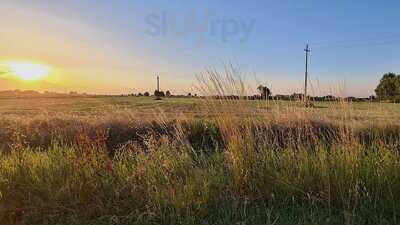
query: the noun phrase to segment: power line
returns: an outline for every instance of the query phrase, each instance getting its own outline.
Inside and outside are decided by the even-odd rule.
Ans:
[[[358,39],[356,39],[340,40],[326,41],[318,42],[314,42],[308,43],[311,45],[315,46],[326,45],[343,44],[351,43],[364,42],[370,42],[382,41],[382,37],[378,37],[374,38]],[[390,39],[399,39],[400,37],[400,35],[395,35],[397,36],[389,36],[385,37],[385,40]]]
[[[400,42],[400,35],[396,35],[395,37],[394,35],[387,38],[388,39],[376,38],[363,39],[353,40],[342,40],[336,41],[316,42],[310,44],[315,48],[343,48],[364,47],[375,46],[386,45],[390,45],[399,44]]]
[[[400,44],[400,39],[398,40],[394,40],[378,42],[370,43],[349,44],[328,45],[326,46],[315,46],[314,48],[322,49],[333,48],[344,48],[344,49],[348,48],[367,47],[379,46],[392,45],[396,45]]]

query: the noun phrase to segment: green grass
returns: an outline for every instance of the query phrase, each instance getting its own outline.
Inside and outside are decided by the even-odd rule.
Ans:
[[[139,152],[122,152],[109,159],[107,153],[54,146],[44,152],[26,150],[1,156],[0,165],[3,221],[17,220],[25,224],[111,224],[113,220],[117,224],[227,224],[242,222],[246,224],[281,224],[342,224],[346,222],[350,224],[396,224],[400,207],[399,197],[400,179],[400,162],[398,154],[388,149],[381,148],[371,152],[366,152],[356,146],[338,146],[330,150],[322,148],[314,152],[299,150],[295,152],[291,150],[253,149],[243,140],[233,140],[225,152],[204,154],[192,152],[190,148],[173,145],[165,139],[162,144],[147,153]]]
[[[224,101],[193,99],[166,99],[156,102],[152,98],[122,97],[97,98],[31,99],[0,99],[0,110],[2,117],[0,121],[0,224],[194,224],[398,224],[400,209],[400,123],[400,106],[395,104],[365,103],[317,103],[317,108],[307,109],[296,102]]]

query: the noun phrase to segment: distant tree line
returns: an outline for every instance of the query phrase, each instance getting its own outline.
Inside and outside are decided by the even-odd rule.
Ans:
[[[73,91],[72,91],[68,93],[62,93],[46,91],[42,92],[37,91],[33,90],[21,90],[17,89],[15,90],[10,90],[0,91],[0,98],[46,98],[73,97],[82,97],[93,96],[95,95],[91,95],[84,93],[80,93]]]
[[[280,94],[276,95],[272,95],[271,90],[266,86],[260,85],[257,89],[259,94],[249,96],[227,95],[223,96],[219,95],[211,96],[207,96],[215,99],[238,100],[242,99],[245,100],[260,100],[262,101],[269,100],[298,101],[304,99],[304,94],[300,93],[295,93],[288,95],[284,95]],[[347,97],[344,98],[331,95],[325,96],[309,96],[310,101],[349,101],[353,102],[370,101],[375,100],[375,96],[371,96],[367,98]],[[130,96],[135,96],[142,97],[140,96],[148,97],[152,96],[156,97],[171,97],[178,98],[199,97],[195,94],[189,93],[185,95],[172,95],[168,89],[165,93],[162,91],[157,91],[156,89],[152,95],[148,92],[127,95]]]
[[[348,97],[344,98],[338,97],[332,95],[322,96],[309,96],[310,100],[315,101],[342,101],[342,100],[355,102],[360,101],[383,101],[396,102],[400,103],[400,75],[393,73],[384,74],[375,90],[376,96],[371,96],[367,98]],[[228,99],[237,100],[241,99],[252,100],[280,100],[295,101],[304,99],[304,94],[298,93],[294,93],[290,95],[280,95],[280,94],[273,96],[271,91],[267,86],[261,85],[257,88],[259,94],[248,96],[226,95],[228,96],[208,96],[217,99]],[[30,90],[9,90],[5,91],[0,91],[0,98],[23,98],[46,97],[72,97],[95,96],[101,97],[103,95],[91,95],[84,93],[80,93],[72,91],[68,93],[47,92],[49,91],[41,92]],[[143,96],[148,97],[153,96],[161,98],[162,97],[180,97],[184,98],[193,97],[198,97],[197,94],[188,93],[185,95],[174,95],[168,90],[164,92],[155,90],[152,96],[149,92],[133,94],[123,95],[120,96]]]
[[[151,96],[160,98],[163,97],[197,97],[197,94],[196,94],[189,93],[185,95],[179,94],[181,95],[174,95],[168,90],[164,92],[165,91],[161,91],[155,90],[152,95],[148,92],[147,91],[143,93],[140,92],[136,94],[128,94],[127,96],[147,97],[149,97]]]

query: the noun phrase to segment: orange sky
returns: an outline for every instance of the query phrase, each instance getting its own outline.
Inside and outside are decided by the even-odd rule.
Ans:
[[[186,9],[192,4],[200,7],[202,1],[189,3],[185,9],[180,2],[169,3],[160,1],[156,4],[131,1],[71,0],[65,2],[50,0],[24,1],[2,0],[0,11],[0,67],[3,61],[16,61],[20,60],[40,62],[52,68],[51,74],[38,81],[24,81],[0,72],[0,90],[19,89],[32,89],[42,91],[68,92],[73,91],[104,94],[134,93],[154,90],[156,75],[161,76],[161,89],[181,94],[193,91],[193,87],[196,83],[195,75],[210,67],[221,68],[224,62],[232,62],[240,67],[246,80],[255,87],[258,82],[270,86],[274,94],[285,94],[302,91],[304,68],[304,53],[302,49],[303,39],[299,37],[294,40],[286,39],[294,35],[288,35],[298,18],[288,18],[287,24],[272,23],[261,27],[245,42],[236,41],[224,42],[217,36],[207,35],[202,43],[196,42],[196,35],[201,34],[194,32],[194,37],[166,36],[152,36],[146,33],[150,24],[145,20],[150,15],[160,16],[165,8],[173,16],[182,18],[177,22],[184,23]],[[377,67],[365,60],[361,60],[357,63],[350,63],[360,58],[350,54],[343,54],[339,51],[334,54],[312,51],[310,68],[311,92],[317,95],[344,93],[357,96],[367,96],[373,93],[382,73],[397,69],[398,61],[383,60]],[[236,15],[245,15],[240,22],[249,22],[253,15],[246,15],[245,11],[233,9],[229,11],[224,9],[236,4],[225,4],[213,15],[217,21],[221,18],[236,19]],[[245,6],[260,10],[257,23],[264,23],[270,19],[261,17],[269,15],[255,5],[249,4]],[[334,60],[347,60],[351,66],[347,68],[337,66],[340,62]],[[282,32],[282,26],[286,24],[288,31]],[[213,7],[206,7],[206,12],[211,12]],[[274,33],[264,33],[273,28]],[[351,92],[343,91],[347,86]],[[389,59],[391,54],[383,54]],[[366,70],[365,65],[372,67]]]
[[[32,89],[42,91],[50,91],[65,92],[74,91],[90,93],[114,94],[151,91],[155,88],[155,76],[160,75],[162,88],[171,90],[175,93],[183,94],[189,92],[194,92],[193,87],[196,83],[196,73],[204,71],[206,67],[215,65],[220,66],[223,59],[206,61],[199,66],[192,63],[192,50],[180,49],[189,53],[182,55],[175,55],[173,51],[168,51],[168,54],[158,52],[158,46],[146,42],[147,38],[141,39],[134,35],[126,37],[118,33],[113,33],[106,29],[102,29],[100,25],[87,22],[81,18],[67,17],[72,15],[64,12],[54,12],[42,6],[38,7],[33,4],[25,4],[10,1],[2,3],[0,13],[4,19],[0,20],[0,26],[4,32],[0,36],[0,62],[12,60],[39,61],[53,68],[52,73],[43,80],[25,82],[10,76],[0,75],[0,90],[19,89]],[[281,91],[287,90],[300,89],[299,85],[287,82]],[[203,51],[203,49],[196,48],[197,51]],[[181,61],[178,65],[175,61]]]
[[[62,92],[75,91],[93,93],[105,93],[112,94],[138,92],[150,89],[154,86],[153,71],[149,70],[147,63],[143,58],[117,49],[110,40],[110,34],[103,31],[94,29],[78,21],[55,16],[23,5],[2,3],[1,14],[4,19],[0,20],[0,26],[3,31],[0,36],[0,63],[8,60],[40,61],[54,68],[51,74],[43,80],[26,82],[6,75],[0,75],[0,90],[13,89],[33,89],[41,91],[45,90]],[[182,90],[179,82],[167,85],[172,89]]]

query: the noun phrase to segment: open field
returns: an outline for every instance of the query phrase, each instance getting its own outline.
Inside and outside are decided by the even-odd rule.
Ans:
[[[0,225],[399,225],[400,221],[400,56],[400,0],[372,1],[234,1],[230,0],[208,1],[153,0],[147,1],[112,0],[0,0]]]
[[[381,103],[320,102],[313,108],[303,108],[299,102],[269,101],[236,101],[189,98],[166,98],[158,102],[149,97],[90,97],[82,98],[0,99],[0,149],[0,224],[397,224],[400,218],[400,105]]]
[[[155,115],[163,114],[174,117],[180,116],[195,117],[203,117],[212,114],[221,114],[226,113],[226,108],[218,108],[214,106],[222,101],[216,100],[205,100],[198,98],[165,98],[161,101],[155,101],[153,97],[78,97],[74,98],[44,98],[22,99],[0,99],[0,112],[3,117],[26,117],[31,118],[37,116],[58,116],[91,117],[113,115],[116,113],[128,113],[146,117],[153,119]],[[400,118],[400,106],[396,104],[385,103],[363,102],[341,104],[336,102],[316,102],[314,108],[308,110],[309,115],[311,113],[327,118],[338,119],[343,116],[344,109],[352,119],[359,120],[363,122],[369,121],[374,122],[378,121],[398,121]],[[244,106],[244,110],[249,109],[248,114],[253,115],[258,113],[264,115],[267,113],[279,113],[298,112],[298,108],[302,108],[301,103],[297,102],[283,101],[242,101],[235,101],[233,113],[237,111],[236,105]],[[215,104],[210,104],[210,102],[215,102]]]

